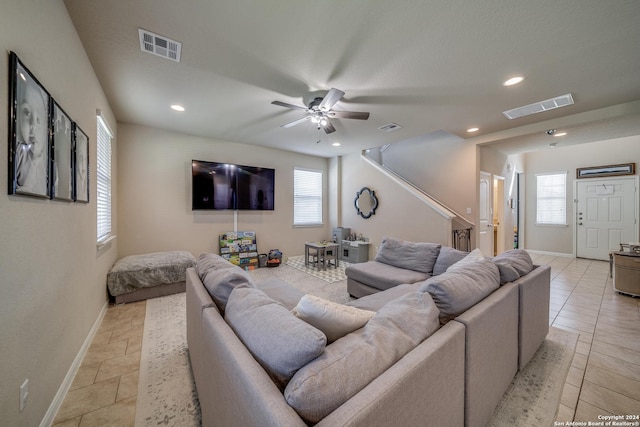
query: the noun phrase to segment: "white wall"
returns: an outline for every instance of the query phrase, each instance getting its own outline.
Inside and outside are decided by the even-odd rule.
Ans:
[[[576,168],[627,163],[635,162],[636,166],[640,165],[640,135],[623,138],[557,148],[528,153],[525,158],[526,202],[526,249],[565,254],[574,254],[574,196],[573,192],[576,173]],[[567,213],[568,227],[561,227],[537,226],[535,222],[536,214],[536,174],[567,171]]]
[[[90,174],[91,192],[89,205],[7,195],[8,181],[8,149],[0,149],[0,219],[0,412],[3,426],[36,426],[41,422],[78,352],[106,303],[106,273],[118,255],[114,244],[100,252],[96,251],[96,208],[95,163],[96,108],[101,109],[116,132],[115,120],[66,10],[61,0],[44,1],[3,1],[0,13],[0,139],[5,145],[8,140],[8,67],[9,51],[14,51],[62,107],[80,126],[90,138]],[[25,378],[31,380],[27,407],[19,413],[19,387]],[[113,224],[117,231],[117,216]]]
[[[441,216],[421,202],[408,192],[400,187],[377,169],[361,158],[361,154],[357,153],[342,157],[342,179],[341,226],[351,228],[352,233],[362,234],[372,242],[369,255],[371,260],[375,254],[383,237],[388,236],[411,241],[420,241],[446,244],[449,238],[446,226],[446,220]],[[374,191],[379,201],[379,205],[374,215],[366,220],[357,214],[354,204],[355,196],[363,187],[368,187]]]
[[[195,159],[275,168],[275,211],[238,211],[237,231],[255,231],[260,254],[278,248],[287,256],[304,254],[304,242],[331,238],[327,202],[324,206],[324,227],[293,228],[293,166],[316,169],[324,171],[325,195],[328,187],[328,159],[260,147],[184,135],[136,125],[119,124],[118,174],[119,178],[119,251],[121,256],[167,250],[188,250],[196,256],[204,252],[218,252],[218,235],[234,229],[234,212],[230,210],[216,211],[191,211],[191,161]]]

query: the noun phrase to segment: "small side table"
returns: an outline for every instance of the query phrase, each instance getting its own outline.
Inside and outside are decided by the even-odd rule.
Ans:
[[[613,286],[616,291],[634,296],[640,296],[640,254],[633,252],[618,251],[612,252],[614,272]]]
[[[338,244],[336,243],[310,242],[305,242],[305,266],[308,265],[309,251],[311,249],[315,249],[317,252],[317,266],[318,270],[322,270],[326,269],[327,259],[334,259],[336,269],[339,265],[339,257],[337,256]]]

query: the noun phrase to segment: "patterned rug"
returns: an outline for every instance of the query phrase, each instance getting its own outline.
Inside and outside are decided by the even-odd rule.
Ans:
[[[287,258],[286,264],[310,275],[330,283],[338,282],[346,279],[346,275],[344,273],[345,269],[349,264],[348,262],[340,261],[337,268],[330,266],[325,270],[318,270],[318,268],[310,264],[310,265],[305,266],[304,259],[304,255],[300,256],[295,256]]]
[[[147,300],[137,401],[136,426],[201,426],[201,420],[199,404],[191,370],[186,342],[185,293],[181,293]],[[578,335],[551,327],[549,335],[527,366],[516,376],[497,408],[489,425],[495,427],[547,426],[552,425],[556,415],[562,391],[575,350]],[[346,280],[331,283],[307,274],[288,264],[275,268],[260,268],[249,273],[257,280],[273,277],[279,278],[308,293],[341,303],[351,299],[346,291]]]

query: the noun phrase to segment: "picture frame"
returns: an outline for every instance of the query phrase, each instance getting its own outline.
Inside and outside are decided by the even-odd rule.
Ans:
[[[74,200],[77,202],[89,203],[89,193],[90,189],[89,184],[89,139],[85,132],[74,122]]]
[[[579,168],[576,169],[576,179],[589,178],[596,178],[614,176],[635,175],[635,163],[629,163],[625,164],[610,165]]]
[[[50,126],[52,130],[51,167],[51,198],[59,200],[70,201],[74,201],[74,144],[73,123],[69,116],[52,97],[51,102],[51,122]]]
[[[50,171],[51,139],[50,124],[51,110],[50,95],[14,52],[10,52],[9,70],[10,80],[9,108],[8,193],[12,195],[20,195],[44,198],[50,198]]]

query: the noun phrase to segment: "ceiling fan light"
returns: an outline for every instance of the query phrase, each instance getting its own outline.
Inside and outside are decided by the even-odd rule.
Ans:
[[[321,124],[319,125],[326,126],[328,124],[328,120],[326,118],[322,118],[319,123]]]
[[[311,121],[316,124],[320,122],[320,119],[315,115],[311,117]]]

